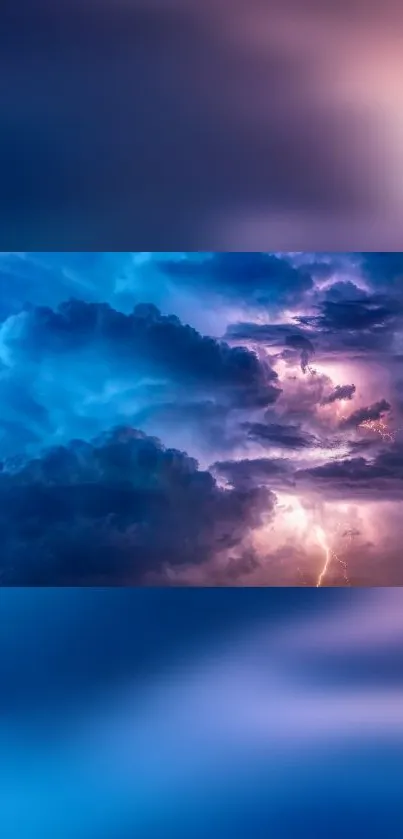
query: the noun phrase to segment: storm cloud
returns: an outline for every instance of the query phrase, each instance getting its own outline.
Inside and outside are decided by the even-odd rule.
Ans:
[[[210,473],[199,470],[196,461],[181,452],[164,448],[159,441],[133,429],[120,428],[90,443],[72,441],[70,445],[45,452],[42,457],[23,464],[4,463],[0,477],[2,555],[0,569],[3,584],[59,585],[82,584],[130,585],[144,583],[152,572],[205,562],[216,553],[227,551],[242,542],[247,529],[258,526],[263,512],[267,515],[274,503],[274,495],[265,488],[220,489]]]
[[[398,278],[399,254],[375,256],[361,253],[88,252],[8,252],[0,255],[0,409],[1,579],[4,584],[33,585],[318,585],[370,584],[402,579],[399,543],[401,489],[403,310]],[[320,576],[325,548],[333,558],[323,580]]]
[[[370,406],[359,409],[350,414],[347,418],[343,419],[340,425],[341,428],[349,428],[356,427],[365,422],[378,420],[391,409],[391,406],[384,398],[378,402]]]
[[[335,389],[328,395],[322,400],[322,405],[328,405],[340,400],[351,400],[356,392],[356,385],[337,385]]]

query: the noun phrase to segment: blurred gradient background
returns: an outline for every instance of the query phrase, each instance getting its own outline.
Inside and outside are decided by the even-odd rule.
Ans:
[[[89,249],[158,250],[227,249],[376,250],[401,248],[403,135],[401,78],[403,67],[403,5],[394,0],[120,0],[3,0],[0,31],[0,242],[2,249]]]
[[[367,836],[398,837],[402,835],[403,679],[403,593],[402,589],[340,590],[51,590],[8,589],[0,591],[0,833],[3,839],[124,839],[131,837],[314,837]]]

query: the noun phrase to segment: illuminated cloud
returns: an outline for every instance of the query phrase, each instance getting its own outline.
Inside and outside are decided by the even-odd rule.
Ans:
[[[391,406],[384,398],[378,402],[368,407],[364,407],[352,413],[340,423],[340,427],[346,429],[359,426],[364,422],[378,420],[391,410]]]
[[[335,494],[341,497],[358,497],[371,499],[372,495],[384,499],[401,497],[403,492],[403,451],[402,446],[398,444],[368,460],[362,457],[332,461],[319,466],[296,473],[296,480],[310,480],[313,487],[320,491],[328,492],[330,496]]]
[[[3,548],[0,575],[4,582],[56,584],[133,582],[168,585],[316,585],[325,551],[333,558],[322,582],[327,585],[391,584],[403,580],[399,548],[399,505],[401,501],[403,298],[398,280],[401,255],[297,252],[255,253],[172,252],[64,253],[1,253],[0,259],[0,490],[4,497],[0,526]],[[114,437],[116,428],[127,428],[125,439]]]

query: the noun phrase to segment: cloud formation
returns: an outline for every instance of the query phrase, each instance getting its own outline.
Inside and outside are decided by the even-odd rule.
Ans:
[[[359,409],[350,414],[347,418],[343,419],[340,424],[340,428],[347,428],[356,427],[365,422],[372,421],[376,421],[380,419],[391,409],[391,405],[384,398],[370,406]]]
[[[321,405],[327,405],[332,404],[337,401],[352,400],[356,391],[356,387],[353,383],[353,385],[337,385],[334,390],[323,399]]]
[[[263,511],[267,517],[274,504],[274,495],[265,488],[220,489],[210,473],[198,470],[196,461],[178,451],[164,448],[160,442],[130,428],[120,428],[90,443],[72,441],[69,446],[47,451],[41,457],[14,468],[4,466],[0,476],[2,557],[2,584],[59,585],[79,584],[134,585],[144,583],[154,573],[178,566],[191,566],[208,560],[214,554],[228,552],[242,541],[248,529],[259,525]]]
[[[3,499],[0,527],[3,549],[0,572],[3,583],[33,584],[284,585],[317,585],[327,550],[332,558],[323,583],[330,585],[394,584],[402,579],[399,537],[400,470],[403,418],[401,363],[403,356],[403,296],[399,281],[399,254],[327,253],[102,253],[27,252],[0,254],[0,493]]]
[[[188,285],[192,288],[197,284],[202,284],[204,289],[211,289],[214,294],[233,297],[237,301],[261,308],[268,307],[279,307],[294,301],[313,287],[313,279],[304,267],[293,266],[288,260],[275,255],[261,252],[232,252],[230,253],[213,253],[198,261],[188,259],[186,255],[176,260],[170,260],[161,264],[162,269],[177,281]]]

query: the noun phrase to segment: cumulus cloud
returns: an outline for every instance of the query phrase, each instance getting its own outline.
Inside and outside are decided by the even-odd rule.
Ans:
[[[26,414],[21,397],[18,412],[16,396],[10,395],[12,389],[25,393],[25,403],[38,406],[36,420],[32,407],[29,411],[29,432],[35,440],[65,439],[65,433],[88,436],[102,429],[102,423],[140,420],[153,426],[159,415],[159,428],[164,428],[164,413],[171,425],[175,414],[182,425],[188,421],[197,430],[203,420],[213,427],[224,422],[230,410],[247,411],[263,409],[277,400],[281,392],[277,375],[268,362],[244,346],[233,346],[201,334],[172,315],[164,315],[152,304],[138,304],[129,315],[119,311],[105,303],[92,303],[74,298],[55,309],[47,307],[33,307],[4,321],[0,334],[4,363],[0,383],[8,408],[2,418],[6,442],[10,435],[4,426],[11,421],[7,415],[14,403],[14,422],[20,421]]]
[[[209,472],[199,470],[196,461],[179,451],[167,449],[158,441],[130,428],[119,428],[89,443],[73,440],[70,445],[45,452],[41,457],[22,464],[4,463],[0,477],[2,555],[0,569],[3,583],[46,585],[75,584],[139,584],[147,580],[147,575],[174,566],[197,565],[241,543],[249,528],[254,528],[273,507],[275,496],[265,488],[246,488],[221,489]]]
[[[46,308],[38,308],[27,314],[22,325],[22,349],[31,353],[32,358],[39,357],[44,353],[54,354],[84,350],[88,347],[104,349],[111,359],[115,356],[126,365],[142,363],[143,359],[150,369],[169,374],[186,382],[240,390],[246,399],[270,402],[275,399],[278,391],[268,384],[278,377],[267,365],[264,369],[256,357],[243,347],[230,348],[227,344],[202,336],[194,329],[181,323],[175,315],[164,317],[154,305],[138,304],[130,316],[115,310],[107,304],[90,304],[77,299],[61,305],[56,311]],[[9,334],[9,343],[13,343],[13,337]]]

